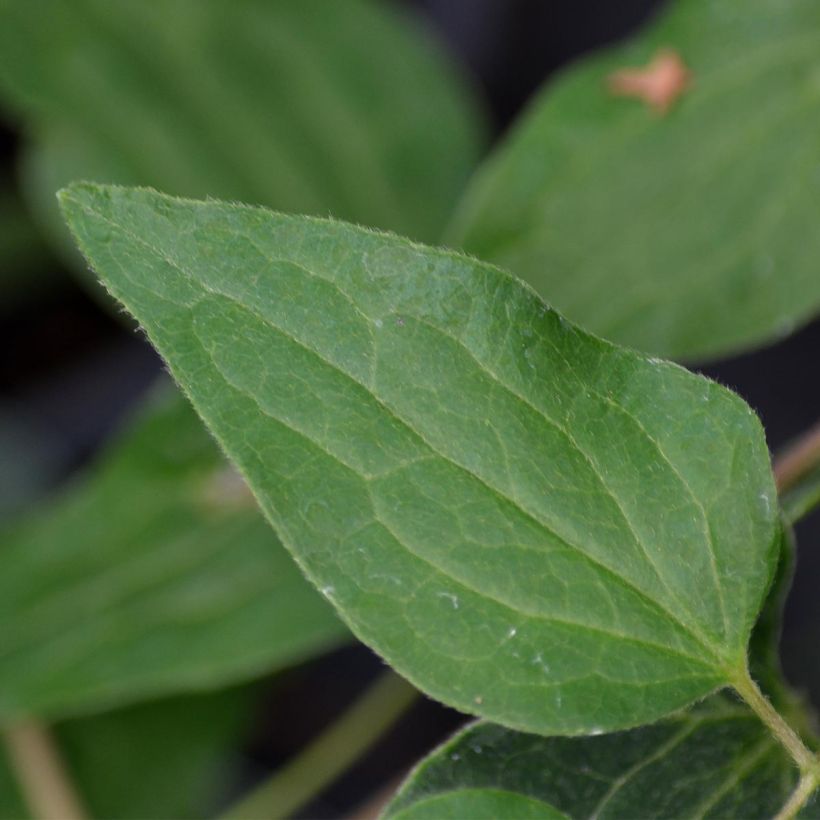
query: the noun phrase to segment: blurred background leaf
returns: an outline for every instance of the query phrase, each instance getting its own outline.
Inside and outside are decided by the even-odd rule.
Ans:
[[[0,342],[4,353],[0,374],[0,514],[8,514],[29,502],[90,456],[113,427],[158,371],[157,362],[136,339],[98,310],[56,265],[47,248],[29,244],[40,228],[62,253],[67,251],[61,224],[52,222],[55,190],[74,175],[172,188],[176,174],[190,181],[191,189],[176,192],[194,194],[198,185],[213,186],[214,196],[254,198],[264,185],[230,173],[244,158],[230,157],[237,147],[224,136],[230,124],[216,123],[222,136],[210,130],[209,119],[198,119],[193,135],[188,121],[192,105],[177,77],[166,77],[161,60],[142,73],[145,62],[132,42],[146,35],[188,43],[198,38],[183,31],[189,22],[209,14],[206,6],[224,2],[223,14],[250,8],[246,3],[211,0],[187,4],[194,14],[187,18],[183,2],[160,0],[151,7],[128,0],[115,5],[140,10],[133,31],[116,26],[115,46],[104,41],[112,35],[108,24],[97,19],[116,4],[46,0],[0,0],[0,119],[0,149],[3,155],[2,184],[12,225],[10,249],[27,236],[28,252],[0,257],[0,278],[12,285],[9,291],[0,282]],[[495,127],[502,130],[545,77],[568,60],[631,32],[653,10],[672,5],[655,0],[635,0],[614,4],[607,0],[563,0],[534,5],[528,0],[469,0],[404,0],[407,11],[424,14],[481,83],[495,116]],[[346,108],[369,129],[374,105],[381,136],[407,129],[407,119],[421,117],[425,140],[446,146],[463,139],[465,145],[436,168],[434,183],[458,196],[454,178],[470,169],[483,126],[461,83],[434,44],[420,45],[416,23],[394,14],[397,3],[337,3],[336,7],[350,9],[351,23],[337,20],[322,33],[320,21],[314,25],[316,47],[310,53],[327,52],[330,91],[355,84],[357,72],[344,66],[343,48],[362,52],[354,59],[373,92]],[[778,346],[709,367],[709,374],[739,390],[763,415],[771,445],[778,447],[814,421],[820,396],[816,380],[809,378],[820,342],[820,322]],[[308,739],[303,726],[328,720],[342,704],[335,696],[348,675],[349,698],[364,685],[375,661],[360,647],[353,647],[296,672],[301,685],[273,723],[263,714],[256,732],[268,743],[282,743],[281,751],[264,762],[270,767]],[[265,148],[279,152],[278,135],[300,113],[298,137],[284,146],[300,150],[287,156],[298,165],[314,151],[325,151],[314,178],[324,187],[326,171],[340,154],[330,117],[310,121],[299,102],[275,77],[250,74],[242,66],[270,64],[272,72],[287,59],[254,50],[246,57],[244,45],[231,49],[231,58],[243,61],[231,76],[251,77],[243,94],[266,94],[265,100],[284,99],[282,107],[258,115],[265,117]],[[784,656],[793,679],[812,686],[815,699],[820,696],[820,669],[817,664],[818,599],[815,579],[820,567],[820,551],[811,548],[820,536],[819,518],[800,523],[801,565],[789,603]],[[412,233],[412,222],[437,234],[434,193],[424,187],[429,176],[407,169],[393,174],[414,204],[408,211],[406,233]],[[343,781],[320,810],[336,814],[372,787],[376,767],[387,778],[394,756],[379,752],[353,781],[352,791]],[[400,37],[420,58],[409,58],[390,41],[371,43],[370,34],[380,28],[364,24],[360,9],[373,8],[389,33],[401,27]],[[754,129],[734,134],[749,171],[763,175],[763,167],[755,169],[754,152],[767,146]],[[414,730],[426,727],[428,746],[441,731],[459,718],[438,709],[435,720],[413,719]],[[304,8],[328,8],[324,0],[276,0],[256,7],[289,9],[295,22]],[[730,55],[736,63],[765,61],[776,49],[789,59],[790,45],[784,41],[770,50],[755,44],[752,54]],[[759,0],[740,9],[737,34],[755,25],[753,15],[772,6]],[[104,88],[110,104],[95,111],[86,102],[72,110],[77,94],[94,92]],[[346,214],[341,200],[318,207],[318,212],[365,221],[363,216]],[[758,85],[761,123],[765,106],[776,106],[777,100],[767,97],[768,79]],[[173,6],[180,10],[169,17],[167,31],[151,33],[157,19]],[[198,59],[209,61],[208,71],[221,71],[230,61],[211,61],[211,51],[200,51]],[[652,124],[636,101],[620,101],[635,117]],[[451,95],[455,114],[434,110],[436,100]],[[439,68],[421,71],[426,81],[417,83],[418,59],[429,59]],[[19,168],[23,189],[19,195],[10,181],[12,161]],[[405,119],[392,108],[394,100],[405,100],[412,109]],[[67,97],[60,102],[36,89],[60,87]],[[295,25],[285,46],[298,51],[301,34]],[[567,132],[567,138],[586,151],[591,139]],[[436,133],[454,122],[468,136]],[[537,181],[543,168],[536,163],[521,170]],[[735,3],[711,6],[731,17],[739,6]],[[149,152],[153,145],[167,146],[164,163]],[[689,146],[672,158],[684,166],[688,161]],[[622,286],[606,282],[600,289],[612,296]],[[808,28],[793,39],[795,45],[814,36]],[[710,215],[712,196],[703,201],[703,220]],[[780,181],[774,169],[763,181],[774,186]],[[659,308],[679,298],[671,288]],[[794,129],[811,131],[797,114]],[[68,251],[66,258],[84,271],[79,258]],[[799,88],[803,69],[794,64],[795,82]],[[319,143],[313,123],[326,126]],[[811,176],[804,176],[805,186],[797,192],[811,191]],[[33,207],[29,216],[21,211],[21,199]],[[259,199],[255,200],[284,209],[288,204]],[[141,121],[134,125],[127,113],[138,111]],[[385,225],[389,213],[372,208]],[[794,133],[783,144],[784,150],[801,135]],[[357,174],[343,177],[361,187]],[[786,8],[808,9],[803,0]],[[225,742],[230,745],[247,743],[247,737]],[[671,118],[684,113],[685,99]],[[268,140],[268,123],[278,131]],[[266,178],[264,188],[274,191],[275,186]],[[701,0],[675,0],[677,6]],[[805,246],[813,233],[798,238]],[[402,158],[397,145],[390,156]],[[0,767],[0,803],[4,794]],[[199,69],[188,70],[188,83]],[[311,92],[306,79],[301,93]],[[267,45],[278,53],[281,43]],[[18,69],[34,74],[20,78]],[[378,74],[390,75],[381,85]],[[763,258],[762,271],[771,269]],[[330,46],[320,38],[334,38]],[[148,54],[161,46],[149,45]],[[429,206],[431,214],[418,214]],[[670,220],[668,230],[678,230]]]
[[[570,319],[608,339],[666,357],[690,360],[713,358],[772,341],[813,316],[820,306],[820,232],[820,145],[815,137],[820,126],[820,6],[815,2],[677,0],[669,4],[653,24],[626,45],[581,61],[550,82],[476,177],[449,232],[450,243],[518,273]],[[676,51],[692,74],[691,84],[664,117],[637,100],[613,96],[606,84],[615,70],[646,66],[663,48]]]
[[[175,691],[210,688],[275,670],[334,646],[349,636],[324,600],[311,588],[263,518],[244,483],[220,455],[188,404],[174,393],[162,393],[84,479],[77,479],[64,495],[2,533],[3,571],[0,575],[0,681],[0,723],[31,714],[53,716]]]
[[[162,699],[96,715],[62,721],[54,727],[66,766],[84,805],[94,817],[133,819],[151,817],[195,818],[208,815],[214,805],[224,798],[241,763],[235,750],[249,727],[254,688],[242,687],[218,692]],[[0,749],[0,818],[15,820],[30,816],[17,789],[8,759]]]
[[[30,816],[21,793],[19,789],[15,774],[12,768],[5,748],[0,745],[0,817],[4,820],[19,820]]]
[[[23,119],[33,144],[24,166],[33,204],[58,234],[65,235],[53,202],[55,189],[76,178],[154,186],[166,192],[197,197],[213,196],[267,205],[279,210],[334,216],[431,240],[437,238],[477,157],[484,127],[464,83],[415,20],[398,16],[387,4],[368,0],[329,3],[318,0],[233,0],[172,0],[148,5],[137,0],[5,0],[0,6],[0,88],[7,105]]]
[[[54,192],[67,181],[82,177],[154,186],[181,194],[242,199],[283,209],[335,215],[429,239],[437,237],[479,153],[484,125],[466,85],[417,20],[379,2],[173,0],[160,3],[47,0],[0,0],[0,103],[28,137],[18,160],[23,194],[40,229],[74,270],[85,271],[56,212]],[[50,717],[169,692],[218,686],[292,664],[350,638],[326,604],[306,583],[182,399],[170,398],[146,410],[96,467],[59,498],[3,532],[0,655],[0,720],[32,712]],[[79,721],[76,737],[97,736],[101,748],[74,743],[70,729],[56,733],[84,793],[86,775],[110,780],[110,791],[98,800],[85,794],[94,815],[121,816],[133,786],[107,774],[104,749],[125,747],[136,730],[127,712]],[[26,272],[30,250],[49,257],[18,200],[2,204],[8,231],[0,236],[11,276]],[[24,466],[36,466],[12,404],[2,453],[9,489],[26,486]],[[182,804],[146,796],[131,803],[132,816],[189,814]],[[28,489],[5,512],[15,509],[52,483],[55,471],[36,468]],[[171,720],[182,750],[195,739]],[[153,704],[131,710],[150,722]],[[134,759],[132,776],[152,762]],[[174,765],[155,773],[172,782]],[[220,738],[225,747],[238,747],[237,736]]]
[[[23,158],[24,187],[42,223],[61,246],[65,229],[54,208],[54,190],[66,181],[80,177],[139,183],[190,195],[216,195],[262,202],[281,209],[334,214],[420,236],[437,235],[478,153],[480,120],[462,83],[424,32],[383,4],[356,0],[349,3],[171,0],[162,4],[9,0],[0,5],[0,85],[8,107],[22,119],[31,142]],[[299,659],[347,634],[303,580],[254,509],[232,510],[216,480],[230,475],[193,413],[180,403],[144,420],[101,471],[37,520],[18,525],[6,537],[3,614],[13,629],[0,664],[4,684],[0,713],[53,712],[110,698],[130,699],[153,692],[218,684]]]

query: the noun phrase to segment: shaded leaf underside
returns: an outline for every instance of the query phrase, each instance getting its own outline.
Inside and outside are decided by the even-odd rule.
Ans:
[[[386,812],[385,818],[425,817],[424,808],[431,801],[449,796],[451,804],[457,808],[462,790],[501,791],[540,802],[573,818],[715,818],[740,817],[752,820],[773,817],[786,801],[798,779],[797,769],[783,750],[751,711],[720,695],[691,710],[651,726],[599,737],[573,738],[547,738],[513,732],[485,722],[472,725],[442,746],[416,768]],[[820,806],[814,801],[801,813],[801,817],[820,817]],[[505,816],[503,804],[497,804],[497,816]]]

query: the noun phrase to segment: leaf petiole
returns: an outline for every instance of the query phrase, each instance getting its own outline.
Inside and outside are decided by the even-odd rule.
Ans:
[[[801,771],[801,779],[796,790],[777,816],[778,820],[787,820],[795,815],[820,784],[820,760],[803,742],[799,736],[772,705],[749,674],[748,668],[744,668],[740,676],[734,680],[733,685],[736,691],[769,729],[775,737],[789,753]]]
[[[774,473],[784,518],[792,526],[820,505],[820,422],[801,436],[774,459]]]
[[[790,754],[802,772],[813,772],[820,775],[820,761],[815,756],[805,745],[798,735],[766,698],[750,675],[748,669],[744,669],[742,675],[733,681],[733,686],[737,692]]]
[[[25,800],[33,816],[38,819],[57,818],[64,820],[83,820],[87,816],[79,796],[65,766],[52,734],[46,726],[29,720],[6,728],[3,733],[10,760]]]
[[[329,785],[364,753],[416,700],[418,693],[415,688],[391,671],[387,671],[334,723],[293,760],[227,810],[222,820],[239,820],[250,817],[287,817]]]

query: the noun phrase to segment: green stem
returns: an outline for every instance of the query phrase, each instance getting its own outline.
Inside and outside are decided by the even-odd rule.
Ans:
[[[780,502],[784,518],[789,525],[793,525],[805,517],[820,505],[820,468],[816,468],[809,473],[805,475],[790,489],[780,494]]]
[[[816,777],[820,772],[820,762],[806,746],[798,735],[766,698],[750,675],[746,667],[739,676],[734,680],[733,685],[737,692],[790,754],[803,774],[811,773]]]
[[[797,787],[774,820],[790,820],[794,818],[820,784],[820,760],[805,745],[799,736],[777,711],[763,694],[745,667],[734,683],[734,688],[789,753],[800,769],[801,777]]]
[[[810,773],[801,777],[799,783],[787,802],[773,820],[791,820],[796,816],[806,803],[819,784],[816,774]]]
[[[774,471],[778,492],[783,493],[793,488],[801,479],[820,465],[820,424],[817,424],[804,434],[774,460]]]
[[[820,505],[820,424],[817,424],[801,436],[774,459],[774,473],[782,510],[785,519],[791,526]]]
[[[26,803],[33,816],[39,820],[82,820],[87,816],[80,799],[66,770],[55,742],[48,728],[32,720],[12,726],[4,730],[3,734],[11,765],[18,781]]]
[[[224,820],[245,820],[249,818],[282,818],[291,814],[333,781],[354,762],[404,713],[417,697],[417,690],[389,670],[381,676],[342,716],[292,760],[229,809],[223,816]]]

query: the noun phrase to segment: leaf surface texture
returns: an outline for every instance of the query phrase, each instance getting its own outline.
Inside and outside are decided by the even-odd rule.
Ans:
[[[723,685],[745,662],[745,646],[777,562],[779,525],[767,451],[758,419],[739,397],[700,376],[597,340],[568,323],[516,279],[487,264],[341,223],[280,215],[262,209],[178,200],[148,191],[85,185],[62,193],[65,215],[97,273],[143,325],[203,418],[245,475],[282,540],[359,636],[421,688],[444,701],[515,727],[570,733],[632,725],[663,715]]]
[[[499,793],[550,805],[573,820],[617,818],[739,818],[761,820],[774,816],[787,800],[798,780],[794,764],[752,712],[724,696],[715,696],[697,707],[651,726],[597,737],[549,738],[515,732],[482,721],[465,729],[419,764],[386,811],[384,819],[426,817],[425,807],[439,801],[457,806],[462,794],[485,793],[489,800],[472,797],[477,815],[493,806],[499,817],[505,816]],[[814,799],[799,815],[805,818],[820,818],[820,807]]]

